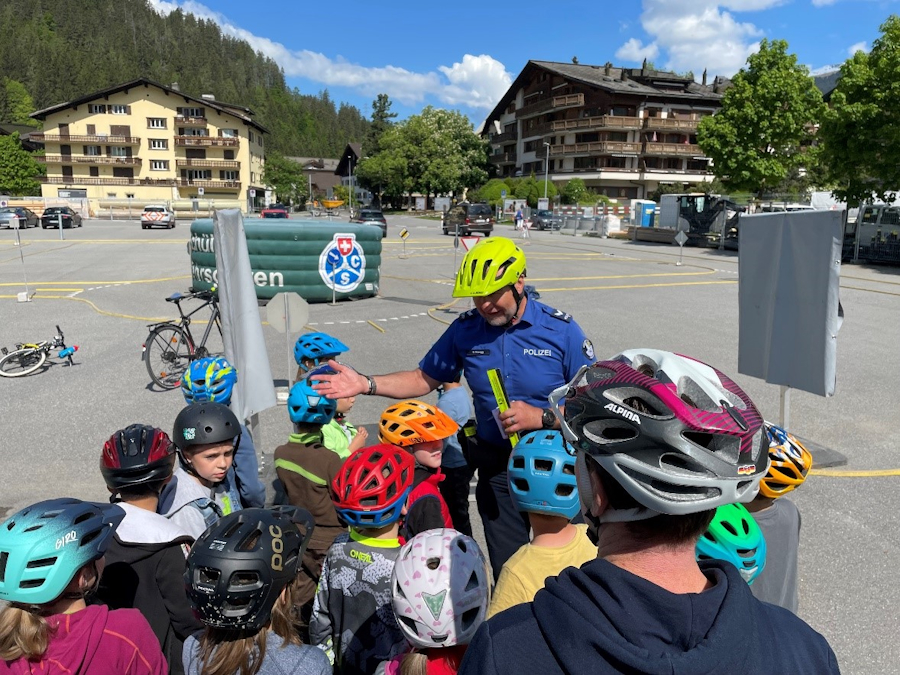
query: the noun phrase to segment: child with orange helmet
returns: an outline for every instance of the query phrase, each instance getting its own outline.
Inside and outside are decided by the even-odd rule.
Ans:
[[[410,454],[392,445],[382,444],[357,450],[348,457],[331,483],[332,499],[339,516],[350,526],[350,532],[337,537],[326,555],[314,602],[309,629],[310,642],[324,650],[337,671],[345,675],[367,675],[375,671],[379,663],[390,660],[405,650],[406,642],[391,608],[391,575],[400,550],[399,521],[413,483],[414,461]]]
[[[798,585],[798,554],[801,519],[799,511],[793,502],[783,497],[804,482],[813,463],[812,455],[795,437],[775,425],[765,422],[765,428],[768,439],[770,465],[766,475],[761,480],[758,493],[754,500],[746,505],[763,534],[767,543],[766,565],[751,587],[752,594],[759,599],[785,608],[796,614],[799,606]]]
[[[405,542],[425,530],[453,527],[450,511],[438,487],[443,478],[441,468],[444,440],[457,433],[459,426],[448,415],[438,408],[418,400],[404,400],[390,405],[382,414],[379,425],[381,441],[400,447],[412,455],[415,461],[415,472],[412,490],[407,503],[401,534]]]

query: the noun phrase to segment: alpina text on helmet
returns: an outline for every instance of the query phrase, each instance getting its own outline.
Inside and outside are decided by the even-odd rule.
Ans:
[[[611,411],[612,413],[620,415],[640,425],[640,419],[637,414],[618,405],[613,403],[610,403],[604,406],[605,409]]]

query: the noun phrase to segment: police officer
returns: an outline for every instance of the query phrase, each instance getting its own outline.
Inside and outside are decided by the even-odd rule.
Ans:
[[[492,568],[496,579],[505,561],[529,539],[528,521],[517,511],[508,493],[506,467],[511,448],[507,435],[557,427],[556,418],[546,403],[549,392],[571,380],[581,366],[594,362],[593,346],[570,315],[542,304],[525,291],[526,261],[524,253],[511,239],[492,236],[481,241],[467,253],[458,272],[453,297],[472,297],[476,308],[460,315],[426,354],[416,370],[373,376],[363,375],[346,366],[331,362],[338,374],[322,377],[315,389],[331,399],[363,394],[402,398],[422,396],[435,389],[441,382],[453,380],[461,368],[472,392],[477,424],[476,437],[470,440],[469,459],[478,470],[477,504],[483,523]],[[486,371],[495,367],[501,370],[510,404],[509,409],[500,414]]]

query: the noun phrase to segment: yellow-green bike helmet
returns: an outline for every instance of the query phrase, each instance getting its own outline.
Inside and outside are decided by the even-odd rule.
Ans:
[[[481,297],[489,295],[508,286],[514,285],[526,269],[526,260],[524,252],[510,239],[503,237],[490,237],[482,240],[467,253],[458,271],[452,297]]]

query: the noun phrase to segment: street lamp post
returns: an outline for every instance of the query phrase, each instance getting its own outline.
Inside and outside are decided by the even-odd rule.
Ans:
[[[545,166],[545,176],[544,197],[545,201],[547,199],[548,191],[549,160],[550,143],[544,141],[543,145],[546,147]]]
[[[348,155],[348,169],[349,191],[348,195],[349,203],[349,207],[351,218],[353,214],[353,191],[352,168],[352,155]]]

